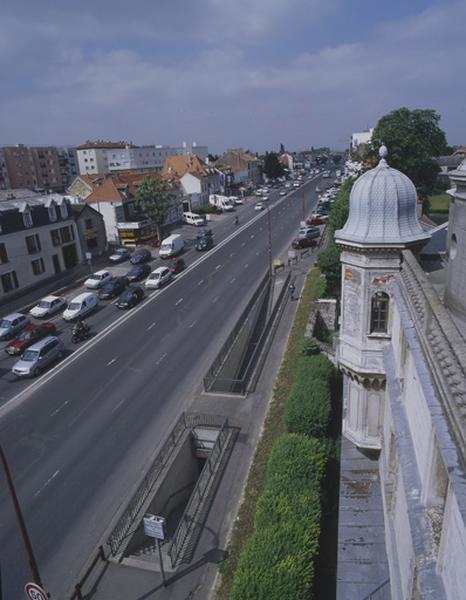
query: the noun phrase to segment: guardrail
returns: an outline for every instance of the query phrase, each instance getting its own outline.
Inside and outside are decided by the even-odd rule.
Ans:
[[[211,452],[208,457],[189,499],[182,517],[174,533],[168,553],[170,557],[173,569],[179,558],[185,544],[192,531],[193,527],[197,524],[196,519],[200,508],[207,495],[218,464],[220,460],[229,435],[228,426],[228,420],[224,418],[223,423]]]
[[[106,558],[103,546],[99,546],[97,554],[91,563],[78,584],[75,585],[75,590],[69,600],[84,600],[85,598],[82,593],[82,589],[87,580],[94,569],[96,565],[99,561],[106,562]]]
[[[390,585],[390,580],[388,579],[374,589],[371,593],[364,597],[362,600],[391,600],[390,588],[389,583]]]

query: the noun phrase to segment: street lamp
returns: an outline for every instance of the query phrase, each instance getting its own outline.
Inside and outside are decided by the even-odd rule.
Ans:
[[[267,204],[267,217],[268,239],[268,252],[269,278],[271,281],[273,273],[272,266],[272,241],[271,224],[270,209],[268,203]]]

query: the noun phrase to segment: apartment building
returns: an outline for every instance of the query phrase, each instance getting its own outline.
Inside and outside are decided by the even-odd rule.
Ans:
[[[59,194],[42,195],[31,192],[29,196],[23,189],[17,197],[14,190],[0,192],[0,303],[19,295],[25,291],[74,267],[82,260],[82,253],[69,199]]]
[[[48,190],[61,191],[64,187],[61,174],[61,169],[58,152],[56,147],[51,146],[47,147],[33,147],[29,148],[30,153],[34,167],[34,170],[37,183],[36,187],[42,190]]]
[[[35,189],[37,186],[37,179],[33,160],[29,148],[23,145],[7,146],[2,148],[3,158],[9,181],[9,187],[14,189],[21,188]]]

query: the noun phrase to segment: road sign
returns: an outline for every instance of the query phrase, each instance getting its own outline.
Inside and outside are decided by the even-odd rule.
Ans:
[[[92,258],[92,253],[90,252],[86,252],[85,255],[86,260],[90,261]]]
[[[27,583],[24,588],[25,593],[28,600],[48,600],[48,597],[45,591],[38,585],[34,583]]]
[[[146,514],[143,520],[144,524],[144,529],[145,535],[161,540],[165,539],[165,518],[149,514]]]

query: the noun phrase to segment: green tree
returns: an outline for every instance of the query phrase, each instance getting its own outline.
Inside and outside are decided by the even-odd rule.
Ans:
[[[412,180],[416,187],[419,196],[424,200],[434,191],[439,168],[433,158],[445,153],[447,147],[445,133],[439,126],[440,116],[434,109],[417,109],[399,108],[381,118],[374,130],[371,143],[364,157],[376,163],[378,156],[378,149],[384,143],[388,149],[388,161],[391,166],[403,172]]]
[[[264,158],[263,171],[268,178],[273,179],[283,176],[284,172],[284,168],[278,159],[277,153],[273,152],[266,152]]]
[[[174,208],[175,204],[176,195],[166,181],[160,177],[146,176],[138,189],[135,200],[135,204],[144,216],[153,222],[156,226],[158,239],[162,240],[161,228],[170,211]]]

